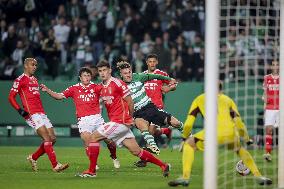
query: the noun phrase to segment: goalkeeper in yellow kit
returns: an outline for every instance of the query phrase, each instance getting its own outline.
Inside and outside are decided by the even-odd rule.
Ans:
[[[219,145],[226,145],[230,148],[234,149],[247,167],[249,168],[255,177],[257,177],[258,183],[261,185],[268,185],[272,184],[272,180],[268,178],[262,176],[249,152],[241,146],[240,137],[242,137],[245,142],[249,143],[250,139],[248,135],[246,127],[242,121],[236,105],[232,99],[221,93],[222,85],[220,82],[219,86],[218,103],[218,114],[217,121],[218,119],[217,132],[217,139]],[[176,186],[180,185],[184,186],[188,186],[190,180],[192,165],[194,160],[194,156],[195,150],[199,150],[203,151],[204,149],[205,131],[203,130],[191,136],[191,131],[196,118],[199,113],[204,117],[205,113],[205,95],[204,93],[199,96],[195,98],[191,105],[186,121],[184,125],[184,129],[182,135],[184,140],[183,149],[182,163],[183,167],[183,176],[168,183],[169,186]]]

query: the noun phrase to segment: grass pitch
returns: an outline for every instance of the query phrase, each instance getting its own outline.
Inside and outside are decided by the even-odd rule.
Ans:
[[[121,168],[117,170],[113,168],[112,160],[109,158],[109,154],[106,148],[101,149],[100,156],[98,161],[100,168],[97,173],[97,178],[83,178],[75,177],[75,174],[88,168],[88,161],[83,147],[79,148],[63,147],[55,147],[58,159],[62,163],[68,162],[71,166],[62,173],[56,173],[52,172],[51,167],[46,155],[42,156],[38,161],[39,172],[32,172],[30,165],[26,158],[28,154],[36,150],[36,147],[0,147],[0,189],[47,189],[45,188],[53,189],[86,189],[90,188],[107,189],[156,189],[169,188],[167,182],[180,176],[182,171],[181,167],[181,153],[175,150],[162,150],[160,157],[163,160],[170,163],[172,167],[169,178],[164,178],[159,167],[150,164],[145,168],[136,168],[132,163],[138,159],[126,151],[126,149],[117,149],[118,157],[121,163]],[[244,177],[238,175],[235,171],[235,165],[238,160],[235,155],[231,152],[220,150],[219,155],[219,162],[227,162],[225,163],[219,163],[218,184],[219,188],[229,189],[238,188],[263,189],[264,188],[275,188],[277,175],[276,164],[277,160],[274,155],[273,162],[268,164],[262,160],[262,150],[252,152],[260,169],[267,176],[273,179],[273,185],[269,186],[260,186],[256,184],[255,180],[251,175]],[[203,153],[197,152],[195,156],[195,161],[193,167],[192,176],[189,188],[202,189],[203,177]]]

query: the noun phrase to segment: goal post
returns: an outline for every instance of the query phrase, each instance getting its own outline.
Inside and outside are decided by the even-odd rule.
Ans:
[[[280,105],[280,123],[278,135],[278,183],[278,187],[280,188],[284,188],[284,0],[281,0],[280,9],[280,58],[280,99],[279,97]]]
[[[284,52],[284,12],[284,0],[206,0],[205,67],[205,95],[206,101],[205,108],[206,114],[204,123],[205,127],[204,176],[203,188],[210,188],[214,189],[219,188],[229,189],[246,188],[259,188],[257,178],[252,175],[244,176],[238,175],[235,170],[236,163],[240,161],[240,157],[232,151],[217,147],[217,133],[216,129],[217,119],[217,84],[219,75],[224,82],[224,93],[229,96],[236,102],[243,121],[248,129],[249,135],[260,143],[247,147],[243,140],[242,145],[246,148],[253,158],[262,175],[272,179],[274,187],[284,188]],[[264,76],[269,73],[269,66],[274,59],[279,59],[280,67],[280,124],[278,134],[278,148],[276,148],[276,137],[274,133],[273,143],[272,162],[268,163],[264,160],[263,155],[265,153],[264,146],[264,140],[261,136],[265,130],[263,122],[263,114],[264,108],[262,98],[263,90],[262,83]]]
[[[204,124],[205,122],[205,138],[204,167],[204,189],[217,189],[217,132],[216,128],[217,122],[217,95],[218,91],[217,86],[219,74],[219,13],[220,4],[219,0],[206,0],[206,22],[205,45],[205,102],[205,110],[206,114]]]

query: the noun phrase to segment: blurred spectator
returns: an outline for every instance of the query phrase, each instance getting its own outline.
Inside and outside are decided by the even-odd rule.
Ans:
[[[68,44],[73,45],[76,43],[76,40],[80,34],[80,27],[81,29],[80,19],[78,18],[74,18],[71,26],[70,31],[68,38]],[[71,46],[71,50],[73,50],[72,48]]]
[[[149,30],[149,34],[151,38],[152,41],[153,39],[153,41],[158,37],[162,37],[162,35],[163,33],[161,28],[160,25],[159,21],[155,20],[156,21],[153,21],[150,29]]]
[[[25,55],[26,48],[25,50],[23,42],[22,40],[18,40],[17,43],[16,48],[13,52],[11,56],[12,59],[17,67],[19,67],[23,65],[23,62]]]
[[[132,63],[134,70],[134,72],[139,73],[143,72],[144,58],[143,53],[139,50],[135,52],[137,53],[136,54],[135,58],[132,59]],[[138,49],[138,45],[139,44],[135,43],[134,42],[133,46],[134,44]],[[134,46],[133,50],[135,48]],[[137,44],[136,46],[135,44]]]
[[[0,72],[0,79],[3,80],[12,80],[16,78],[17,77],[16,72],[16,71],[18,67],[13,61],[11,58],[7,57],[6,57],[1,64],[4,64],[4,66],[2,70]]]
[[[116,65],[113,65],[113,62],[115,58],[115,54],[113,50],[111,45],[110,44],[106,44],[102,55],[100,56],[100,60],[104,60],[103,59],[108,61],[110,63],[111,67],[113,67]]]
[[[144,35],[144,39],[140,44],[140,48],[142,53],[145,55],[149,54],[152,50],[153,45],[154,45],[153,41],[152,41],[150,36],[149,33],[145,33]]]
[[[77,39],[76,42],[76,53],[75,57],[76,63],[76,71],[78,72],[81,67],[87,62],[93,62],[93,56],[90,49],[91,42],[89,37],[87,34],[87,28],[83,27],[85,28],[82,28],[80,34]]]
[[[127,58],[127,59],[131,60],[132,58],[132,43],[133,45],[132,40],[132,36],[130,34],[126,34],[124,40],[124,41],[121,47],[121,54],[126,56]],[[138,44],[137,42],[136,44]]]
[[[147,0],[143,1],[143,2],[142,6],[140,10],[143,14],[143,19],[145,22],[145,27],[147,28],[151,27],[151,25],[154,20],[154,19],[158,18],[158,8],[157,4],[155,0]]]
[[[52,28],[48,30],[48,36],[44,41],[43,46],[42,48],[45,56],[45,60],[48,67],[48,74],[54,79],[58,74],[59,62],[60,46],[60,42],[57,41],[55,37],[54,31]]]
[[[37,34],[40,30],[39,24],[37,20],[34,18],[31,20],[31,26],[28,33],[28,37],[30,41],[36,43],[38,42],[38,38]]]
[[[180,19],[181,25],[182,30],[183,28],[183,36],[185,37],[186,43],[187,45],[191,44],[194,40],[195,35],[199,30],[199,22],[197,13],[193,10],[193,6],[192,3],[188,2],[187,1],[186,9],[182,14]]]
[[[18,21],[17,28],[16,32],[19,37],[27,37],[29,32],[29,31],[26,25],[26,19],[24,18],[20,18]]]
[[[0,23],[0,30],[1,38],[1,42],[5,40],[7,38],[8,34],[7,29],[7,25],[5,20],[1,20]]]
[[[56,40],[56,41],[60,43],[61,59],[61,64],[65,65],[67,62],[67,44],[70,31],[70,27],[69,26],[65,24],[65,19],[64,17],[60,17],[58,21],[58,24],[53,27],[54,33]]]
[[[176,44],[175,45],[179,56],[180,55],[181,55],[186,52],[187,46],[185,43],[184,37],[181,35],[179,35],[176,40]]]
[[[129,22],[127,26],[127,33],[131,34],[131,36],[135,36],[135,38],[133,38],[134,41],[140,43],[143,39],[144,34],[145,30],[144,23],[141,19],[141,15],[140,17],[139,13],[137,13],[134,15],[134,19],[133,17]]]
[[[167,31],[169,33],[169,37],[170,41],[175,41],[177,38],[181,33],[181,29],[177,24],[175,19],[172,19],[168,28]]]
[[[89,15],[89,19],[91,20],[94,18],[92,18],[94,14],[98,15],[100,17],[102,16],[100,15],[103,9],[103,1],[101,0],[89,0],[86,7],[87,14]]]
[[[121,47],[122,45],[123,40],[126,33],[126,27],[123,20],[118,20],[115,30],[114,37],[114,45],[117,47]]]
[[[81,18],[85,16],[85,10],[83,4],[78,0],[71,0],[71,1],[67,3],[66,8],[66,10],[68,18],[74,19],[77,18]]]
[[[156,37],[155,44],[152,53],[157,54],[157,55],[159,59],[159,65],[158,63],[157,68],[168,73],[170,69],[171,64],[170,51],[168,49],[164,48],[162,38],[160,37]]]
[[[3,45],[3,52],[6,57],[10,57],[10,56],[16,47],[17,41],[18,41],[18,37],[16,33],[15,27],[12,25],[11,24],[8,28],[8,34],[6,39],[4,40]]]

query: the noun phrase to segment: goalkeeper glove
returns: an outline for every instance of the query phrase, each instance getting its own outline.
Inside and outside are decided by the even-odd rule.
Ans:
[[[30,114],[21,108],[20,108],[17,110],[20,115],[24,118],[26,119],[29,115]]]

